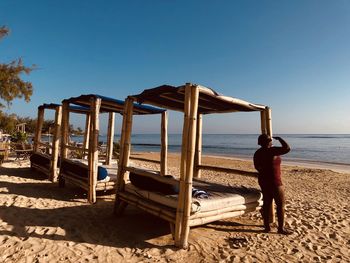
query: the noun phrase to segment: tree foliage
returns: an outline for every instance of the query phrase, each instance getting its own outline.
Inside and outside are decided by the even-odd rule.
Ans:
[[[6,102],[7,106],[11,105],[11,102],[16,98],[24,98],[26,102],[29,102],[33,91],[32,83],[25,81],[21,79],[21,75],[24,73],[28,75],[35,67],[35,66],[30,67],[24,66],[21,57],[8,63],[0,63],[0,99]],[[4,25],[0,29],[0,39],[9,34],[9,30]],[[6,106],[0,102],[0,107]]]

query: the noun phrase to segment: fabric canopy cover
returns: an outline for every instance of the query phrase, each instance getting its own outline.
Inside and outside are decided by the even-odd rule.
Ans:
[[[231,112],[248,111],[260,111],[265,110],[266,106],[265,105],[255,104],[239,99],[221,95],[212,89],[200,85],[196,85],[199,89],[199,96],[198,113],[202,114],[219,113]],[[163,85],[155,88],[144,90],[141,94],[130,96],[136,99],[137,102],[144,103],[164,108],[184,112],[185,90],[186,85],[178,86],[178,87],[167,85]]]

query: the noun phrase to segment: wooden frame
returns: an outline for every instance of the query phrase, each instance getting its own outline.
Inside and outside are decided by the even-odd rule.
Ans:
[[[251,211],[258,209],[257,205],[242,206],[237,208],[228,207],[223,209],[210,212],[195,214],[191,214],[192,192],[193,177],[200,177],[202,169],[209,169],[219,171],[232,172],[252,176],[257,176],[257,172],[238,171],[240,170],[208,166],[201,163],[202,136],[202,114],[247,111],[257,111],[261,113],[261,132],[272,135],[271,114],[271,110],[267,107],[263,105],[254,104],[241,100],[220,95],[211,89],[198,85],[188,83],[179,87],[174,87],[167,85],[144,91],[140,95],[129,96],[126,100],[125,108],[123,118],[123,125],[121,137],[121,150],[119,162],[117,188],[115,204],[115,213],[118,215],[122,213],[127,204],[131,204],[169,221],[172,234],[175,240],[175,245],[184,248],[188,247],[188,239],[190,227],[203,224],[217,220],[239,215]],[[136,101],[140,103],[144,103],[169,109],[180,111],[184,113],[180,167],[179,190],[177,205],[175,210],[164,206],[156,201],[152,201],[131,193],[127,191],[125,187],[129,182],[128,175],[129,171],[144,176],[165,175],[164,171],[154,171],[150,172],[142,169],[137,169],[129,165],[130,151],[130,142],[132,127],[132,122],[133,108],[130,106]],[[166,144],[168,142],[162,140],[162,144]],[[161,147],[165,149],[167,145]]]

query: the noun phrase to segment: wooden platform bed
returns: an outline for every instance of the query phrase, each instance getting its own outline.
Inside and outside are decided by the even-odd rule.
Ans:
[[[202,170],[212,170],[227,173],[234,173],[242,175],[257,176],[257,172],[241,171],[232,168],[214,167],[202,164],[201,156],[202,150],[202,116],[207,114],[218,113],[247,112],[259,112],[261,121],[261,133],[272,135],[271,112],[269,107],[244,101],[236,98],[221,95],[209,88],[189,83],[178,87],[166,85],[146,90],[139,94],[128,97],[125,104],[121,142],[115,206],[115,215],[121,215],[129,203],[169,221],[176,247],[187,248],[190,227],[236,216],[259,209],[262,204],[262,193],[257,189],[247,188],[243,186],[237,186],[219,185],[212,182],[207,182],[200,179]],[[184,119],[182,137],[181,157],[179,171],[180,176],[178,180],[168,176],[166,165],[162,164],[167,158],[167,138],[161,136],[161,167],[164,167],[159,171],[151,171],[141,167],[133,167],[130,163],[130,150],[133,119],[133,106],[135,102],[160,107],[165,109],[178,111],[183,113]],[[198,198],[192,194],[195,189],[203,190],[208,194],[207,198]],[[168,189],[169,185],[178,190],[175,194],[164,193],[161,189]],[[158,184],[155,182],[162,183],[158,189],[151,189],[149,185]],[[161,130],[166,134],[167,126],[162,124]],[[135,182],[135,175],[142,178]],[[146,179],[153,183],[145,183]],[[167,120],[161,123],[167,124]]]
[[[193,189],[204,191],[209,197],[192,197],[190,208],[189,226],[194,226],[212,222],[221,219],[229,218],[260,209],[262,205],[262,195],[260,191],[254,188],[249,188],[242,186],[233,186],[217,184],[199,179],[193,179]],[[150,191],[136,186],[129,181],[124,185],[124,191],[120,193],[120,199],[128,203],[141,208],[166,220],[175,225],[176,217],[176,212],[178,204],[178,193],[164,193],[164,191]],[[179,187],[179,180],[160,176],[157,172],[133,167],[128,167],[129,175],[137,174],[151,179],[148,184],[149,185],[157,181],[165,185],[171,185],[178,189]]]
[[[66,181],[73,184],[79,186],[89,192],[89,169],[87,161],[81,160],[72,160],[64,159],[61,163],[60,175],[59,180],[59,184],[62,188],[64,186]],[[106,191],[114,189],[116,184],[117,178],[117,165],[98,165],[98,171],[96,185],[96,191]]]

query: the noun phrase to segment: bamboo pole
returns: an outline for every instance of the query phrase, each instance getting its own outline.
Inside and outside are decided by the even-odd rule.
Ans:
[[[132,98],[129,98],[128,102],[127,100],[127,109],[126,121],[124,145],[124,154],[125,154],[123,158],[123,169],[125,172],[125,168],[128,166],[130,157],[131,147],[131,135],[132,131],[133,113],[133,104],[134,100]],[[127,179],[127,174],[129,173],[124,173],[123,176],[124,183]]]
[[[127,173],[126,168],[129,161],[130,153],[131,126],[132,122],[133,108],[133,98],[128,97],[125,101],[123,113],[123,119],[121,135],[120,144],[120,152],[118,165],[117,180],[116,195],[114,209],[114,214],[121,214],[120,208],[122,208],[125,206],[122,201],[119,194],[124,188]]]
[[[271,113],[271,109],[268,107],[266,107],[266,125],[267,135],[269,135],[272,139],[272,124]]]
[[[271,109],[268,107],[266,107],[266,114],[265,112],[266,118],[266,125],[267,135],[269,135],[272,139],[272,124],[271,113]],[[275,208],[274,202],[273,200],[271,208],[269,215],[269,219],[270,223],[274,223],[276,221],[275,218],[275,211],[274,206]]]
[[[184,207],[184,212],[181,235],[180,241],[181,247],[186,248],[188,244],[188,238],[190,227],[189,223],[191,210],[192,194],[192,186],[194,167],[194,159],[196,142],[197,116],[198,107],[199,91],[198,86],[194,85],[190,86],[191,92],[191,103],[189,119],[188,136],[187,141],[188,139],[187,156],[186,165],[185,184]]]
[[[187,139],[188,135],[188,131],[189,121],[188,116],[190,111],[190,107],[191,103],[190,98],[190,84],[186,84],[185,92],[184,111],[184,119],[182,137],[182,149],[181,153],[180,172],[180,180],[179,184],[180,188],[179,194],[178,203],[176,214],[175,231],[175,246],[181,246],[180,242],[182,227],[182,223],[184,212],[184,196],[185,192],[184,191],[185,185],[184,181],[186,170],[187,148],[188,141]]]
[[[61,158],[67,158],[68,154],[68,150],[66,146],[69,142],[69,110],[68,112],[69,103],[67,102],[63,102],[62,105],[62,118],[61,143]]]
[[[120,145],[120,149],[118,165],[117,185],[116,194],[118,194],[118,191],[122,189],[123,181],[123,171],[122,171],[124,167],[122,166],[123,162],[124,154],[124,144],[126,132],[126,127],[127,113],[128,109],[127,104],[128,99],[126,99],[124,103],[123,116],[121,131]],[[116,200],[117,202],[117,197]]]
[[[88,113],[86,114],[85,127],[85,131],[84,136],[83,147],[84,149],[88,149],[89,147],[90,128],[91,119],[91,115]]]
[[[202,156],[202,114],[198,114],[197,119],[196,141],[195,158],[194,173],[193,177],[197,178],[201,178],[201,170],[200,168]]]
[[[38,116],[36,125],[36,129],[34,141],[34,144],[33,148],[34,152],[38,152],[39,148],[39,144],[41,141],[41,137],[42,129],[44,118],[44,108],[38,108]]]
[[[57,179],[57,174],[58,170],[57,166],[58,162],[58,155],[60,138],[60,134],[62,119],[62,106],[57,106],[55,112],[55,127],[53,136],[52,147],[52,154],[51,159],[50,174],[49,179],[54,183]]]
[[[115,118],[115,114],[114,112],[110,112],[109,115],[108,125],[107,144],[107,150],[106,165],[108,165],[111,163],[113,155],[113,149],[114,131]]]
[[[96,202],[96,186],[97,182],[98,164],[98,147],[99,125],[99,112],[101,104],[101,98],[95,98],[91,100],[92,115],[91,116],[91,126],[92,130],[90,131],[91,137],[89,145],[89,155],[88,159],[89,169],[89,183],[88,200],[91,204]]]
[[[168,116],[166,111],[165,110],[162,114],[161,121],[161,147],[160,166],[160,172],[161,176],[165,176],[167,173],[167,165],[168,145],[168,136],[167,132],[168,122]]]
[[[267,134],[266,121],[266,112],[267,111],[264,110],[260,111],[261,127],[261,134]]]

